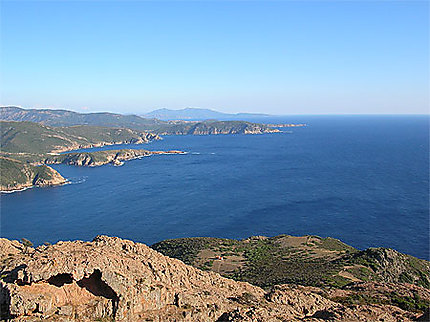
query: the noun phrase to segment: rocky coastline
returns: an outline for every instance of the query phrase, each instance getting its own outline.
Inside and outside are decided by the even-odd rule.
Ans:
[[[132,160],[154,155],[186,154],[186,152],[176,150],[166,151],[152,151],[137,149],[122,149],[120,150],[113,150],[90,152],[79,152],[50,155],[40,162],[32,164],[26,164],[16,160],[0,157],[0,162],[7,162],[15,165],[16,172],[15,177],[20,177],[25,178],[19,182],[12,180],[10,184],[4,184],[0,185],[0,193],[8,193],[20,191],[34,187],[39,187],[58,186],[67,183],[67,180],[57,171],[48,165],[61,164],[66,164],[70,165],[95,167],[110,164],[117,166],[123,165],[125,161]]]
[[[65,164],[79,166],[86,166],[93,167],[111,164],[118,166],[123,165],[125,161],[127,161],[149,156],[154,155],[182,154],[186,154],[186,152],[176,150],[166,151],[153,151],[137,149],[123,149],[119,150],[111,150],[91,152],[83,152],[67,153],[49,157],[44,160],[44,164]]]

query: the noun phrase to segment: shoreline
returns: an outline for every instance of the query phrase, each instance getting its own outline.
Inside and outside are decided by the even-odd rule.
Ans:
[[[44,186],[37,185],[33,185],[19,189],[5,190],[0,190],[0,195],[3,194],[10,194],[18,192],[22,192],[30,189],[37,188],[42,188],[57,187],[67,185],[73,183],[71,181],[65,178],[66,181],[62,183],[49,185],[42,185]]]

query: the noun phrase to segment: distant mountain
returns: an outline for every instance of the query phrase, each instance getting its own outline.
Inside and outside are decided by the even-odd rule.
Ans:
[[[178,110],[174,110],[164,108],[158,109],[143,115],[145,117],[154,118],[162,120],[209,120],[213,119],[220,120],[237,120],[242,119],[257,118],[268,117],[271,115],[265,114],[243,113],[238,113],[234,114],[224,113],[209,109],[193,108],[186,108]]]
[[[164,123],[153,120],[143,118],[136,115],[125,115],[105,112],[95,113],[79,113],[67,110],[39,109],[25,109],[13,106],[4,106],[0,108],[0,119],[8,121],[26,121],[40,123],[47,125],[54,126],[92,125],[96,126],[121,127],[131,128],[140,130],[146,127]]]
[[[65,110],[37,109],[24,109],[19,107],[9,106],[0,107],[0,120],[11,121],[26,121],[39,123],[51,126],[64,126],[85,125],[127,128],[142,131],[150,131],[158,134],[171,135],[169,134],[182,135],[191,134],[195,135],[218,134],[257,134],[279,132],[277,129],[273,129],[266,125],[236,120],[234,121],[166,121],[153,118],[146,118],[135,115],[126,115],[102,112],[100,113],[81,113]]]

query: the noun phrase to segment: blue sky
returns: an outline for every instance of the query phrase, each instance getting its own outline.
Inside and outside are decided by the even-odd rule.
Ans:
[[[429,5],[427,1],[263,1],[193,1],[189,2],[103,1],[1,1],[1,104],[34,107],[65,108],[80,111],[111,111],[137,114],[163,107],[176,109],[187,107],[211,108],[226,112],[262,112],[276,114],[403,113],[429,113]]]

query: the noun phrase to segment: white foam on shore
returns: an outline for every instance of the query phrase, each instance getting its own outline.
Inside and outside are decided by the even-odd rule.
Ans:
[[[29,186],[31,187],[26,187],[21,189],[11,190],[1,190],[0,193],[10,194],[12,193],[24,191],[32,188],[36,186]]]

